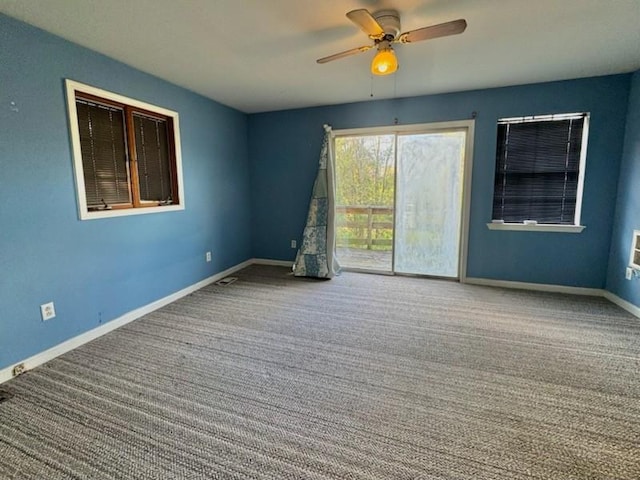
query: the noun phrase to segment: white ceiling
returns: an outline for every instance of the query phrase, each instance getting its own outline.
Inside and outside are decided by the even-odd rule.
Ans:
[[[0,11],[164,79],[247,113],[368,100],[398,97],[447,92],[628,72],[640,69],[640,0],[216,0],[0,0]],[[393,76],[372,78],[368,67],[374,51],[322,65],[316,64],[315,59],[369,43],[368,38],[344,16],[347,11],[358,8],[400,10],[403,32],[464,17],[469,25],[464,34],[396,47],[401,69]]]

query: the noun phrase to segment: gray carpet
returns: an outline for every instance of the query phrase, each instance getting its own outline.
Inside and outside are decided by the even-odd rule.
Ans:
[[[640,479],[640,321],[602,299],[496,289],[438,281],[348,273],[329,282],[292,278],[284,268],[253,266],[238,273],[239,281],[226,287],[212,285],[1,386],[14,395],[0,404],[0,479],[334,479]]]

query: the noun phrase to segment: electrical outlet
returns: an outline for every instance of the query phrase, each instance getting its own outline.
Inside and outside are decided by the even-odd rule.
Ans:
[[[297,241],[295,240],[291,240],[291,248],[293,249],[297,248]]]
[[[625,273],[625,277],[627,280],[631,280],[633,275],[633,270],[631,267],[627,267]]]
[[[15,377],[25,372],[26,370],[25,364],[24,363],[20,363],[16,365],[15,365],[12,371],[12,375]]]
[[[55,311],[54,302],[50,302],[45,304],[40,305],[42,320],[45,321],[55,318],[56,314]]]
[[[206,262],[211,262],[212,258],[212,254],[209,250],[209,252],[206,252],[205,259],[206,257]]]

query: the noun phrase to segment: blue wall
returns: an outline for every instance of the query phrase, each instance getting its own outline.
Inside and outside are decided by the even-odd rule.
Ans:
[[[276,112],[249,116],[0,14],[0,369],[252,257],[291,260],[296,252],[288,247],[291,239],[301,240],[325,122],[337,129],[383,125],[435,122],[470,118],[472,110],[477,112],[470,228],[468,276],[600,288],[605,285],[621,297],[640,305],[633,282],[622,281],[632,228],[639,228],[640,195],[634,187],[640,180],[640,73],[526,86]],[[87,221],[78,221],[63,79],[69,78],[180,112],[186,208],[182,211]],[[485,224],[490,220],[493,186],[496,122],[499,117],[577,111],[592,112],[583,211],[584,233],[572,234],[488,231]],[[42,323],[38,305],[49,301],[56,303],[57,319]],[[622,155],[616,226],[612,229],[616,192]],[[204,263],[204,252],[213,251],[213,263]]]
[[[322,123],[329,123],[336,129],[389,125],[397,118],[400,124],[434,122],[469,119],[473,110],[479,113],[476,121],[468,262],[468,276],[505,280],[601,288],[605,283],[630,80],[630,74],[560,82],[410,98],[367,102],[251,115],[249,119],[251,169],[253,253],[255,257],[292,260],[295,252],[289,247],[290,239],[299,239],[304,226],[309,197],[315,175],[322,136]],[[496,139],[496,122],[500,117],[590,111],[591,117],[582,222],[587,228],[580,234],[498,231],[489,231],[485,225],[491,219]]]
[[[250,258],[250,205],[247,115],[224,106],[0,14],[0,369],[27,357]],[[65,77],[177,111],[180,115],[186,209],[182,211],[85,221],[78,220],[64,89]],[[41,322],[39,304],[54,300],[58,317],[48,322]],[[205,251],[213,251],[213,262],[205,263]]]
[[[640,289],[638,279],[630,281],[625,280],[625,270],[628,264],[632,238],[633,230],[640,229],[640,86],[640,70],[633,75],[631,90],[629,98],[626,128],[620,175],[616,213],[611,245],[611,251],[607,281],[607,289],[622,298],[640,307]]]

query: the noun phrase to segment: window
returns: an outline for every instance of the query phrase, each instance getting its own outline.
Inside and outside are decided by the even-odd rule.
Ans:
[[[499,119],[498,123],[497,147],[492,220],[490,228],[508,228],[550,231],[580,231],[580,213],[589,116],[583,113]]]
[[[184,209],[178,118],[177,112],[168,110],[75,82],[67,79],[67,96],[71,136],[73,148],[80,219],[86,219]]]
[[[636,270],[640,270],[640,230],[634,230],[630,255],[629,264],[628,266]]]

